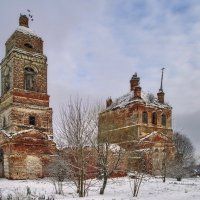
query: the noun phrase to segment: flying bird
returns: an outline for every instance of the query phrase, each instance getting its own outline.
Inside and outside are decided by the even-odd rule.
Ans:
[[[32,22],[33,20],[33,15],[31,15],[31,11],[28,9],[27,8],[28,14],[29,12],[28,17],[29,17]]]

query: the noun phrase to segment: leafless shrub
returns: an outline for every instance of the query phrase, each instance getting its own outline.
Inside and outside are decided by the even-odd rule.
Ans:
[[[129,182],[131,190],[133,197],[137,197],[138,195],[141,184],[144,177],[144,173],[137,172],[133,173],[135,174],[134,177],[130,176],[129,177]]]
[[[50,179],[53,184],[56,194],[64,194],[63,189],[63,187],[64,181],[69,179],[68,172],[69,174],[69,169],[68,165],[66,161],[62,155],[60,155],[61,153],[55,157],[48,166],[48,174]]]
[[[176,151],[174,160],[168,162],[168,172],[167,170],[168,175],[175,178],[180,181],[188,172],[187,167],[191,165],[194,161],[193,152],[194,154],[194,148],[189,138],[186,136],[178,132],[175,132],[173,135],[173,140],[175,147]]]
[[[137,166],[131,167],[129,170],[129,182],[131,190],[133,197],[137,197],[145,174],[146,174],[146,164],[145,160],[144,155],[143,153],[140,153],[140,157],[138,157],[137,162]],[[131,157],[131,155],[135,155],[133,151],[130,155]],[[134,157],[131,159],[135,159]]]
[[[71,180],[74,184],[76,186],[79,197],[85,196],[88,192],[90,184],[86,179],[91,177],[91,171],[95,172],[94,168],[96,167],[95,158],[96,160],[95,149],[96,151],[95,145],[98,143],[96,142],[97,136],[98,126],[97,118],[98,114],[95,108],[96,105],[91,104],[89,100],[84,100],[81,98],[77,97],[73,99],[71,97],[62,108],[61,106],[60,113],[60,118],[57,125],[58,133],[61,143],[65,146],[64,150],[65,158],[68,164],[68,171],[71,172],[67,174],[69,180]]]

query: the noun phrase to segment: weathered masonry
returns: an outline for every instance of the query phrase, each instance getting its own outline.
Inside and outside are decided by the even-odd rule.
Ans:
[[[99,115],[99,141],[102,142],[108,141],[111,143],[116,143],[125,149],[129,154],[129,168],[137,169],[139,163],[143,162],[146,168],[149,173],[160,174],[164,157],[169,156],[173,157],[173,152],[174,150],[172,140],[172,107],[165,102],[162,84],[162,78],[161,81],[161,85],[156,97],[152,94],[143,92],[140,86],[140,79],[135,72],[130,81],[130,92],[118,98],[114,102],[110,97],[106,102],[106,110]]]
[[[0,110],[0,177],[5,177],[11,179],[23,179],[43,177],[47,174],[46,167],[50,159],[55,155],[56,150],[55,143],[51,140],[53,139],[52,118],[52,110],[49,106],[49,96],[47,93],[47,58],[43,53],[43,40],[33,32],[29,27],[28,19],[26,15],[21,15],[19,19],[19,25],[15,31],[10,37],[5,44],[5,56],[0,64],[1,70],[1,87]]]

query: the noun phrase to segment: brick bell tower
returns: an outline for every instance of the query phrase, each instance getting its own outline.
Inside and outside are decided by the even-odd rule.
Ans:
[[[48,165],[57,152],[56,145],[53,141],[52,118],[52,110],[49,106],[49,96],[47,93],[47,58],[43,53],[43,40],[29,28],[29,21],[27,15],[20,15],[18,27],[5,44],[6,48],[5,56],[0,64],[1,68],[1,87],[0,110],[0,177],[5,177],[11,179],[33,179],[48,176]]]
[[[51,138],[53,134],[52,127],[52,110],[49,106],[49,96],[47,93],[47,57],[43,53],[43,40],[32,31],[29,27],[29,18],[25,15],[20,15],[18,28],[16,30],[7,41],[5,45],[6,49],[5,56],[0,64],[1,68],[1,88],[0,111],[0,129],[11,135],[30,129],[35,129],[47,135]]]

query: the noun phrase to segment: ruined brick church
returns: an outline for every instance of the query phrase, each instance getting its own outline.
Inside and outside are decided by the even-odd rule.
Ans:
[[[109,141],[120,146],[128,152],[128,164],[127,169],[133,169],[137,170],[143,168],[146,172],[154,174],[161,174],[163,166],[163,162],[166,157],[173,160],[174,148],[172,141],[172,107],[165,102],[164,93],[162,84],[163,76],[163,72],[162,70],[161,85],[156,97],[152,94],[143,92],[140,83],[140,79],[135,72],[130,81],[130,92],[120,97],[113,101],[112,98],[107,99],[106,104],[106,110],[100,113],[99,122],[99,138],[100,142]]]
[[[51,158],[55,155],[56,149],[55,143],[53,142],[52,115],[52,110],[49,106],[49,96],[47,93],[47,58],[43,53],[43,40],[30,29],[28,19],[26,15],[21,15],[19,19],[19,26],[5,43],[5,56],[0,64],[1,68],[1,87],[0,110],[0,177],[5,177],[11,179],[31,179],[45,176],[47,172],[46,167]]]
[[[47,58],[43,52],[43,40],[30,29],[28,19],[26,15],[21,15],[19,19],[19,26],[5,43],[5,56],[0,63],[1,71],[1,86],[0,109],[0,177],[12,179],[28,179],[41,178],[47,176],[47,165],[57,153],[57,149],[53,139],[52,116],[52,110],[49,106],[49,96],[47,92]],[[172,107],[165,102],[164,94],[161,80],[161,86],[156,98],[150,94],[145,94],[140,86],[140,79],[135,73],[130,81],[130,92],[114,101],[110,97],[106,103],[107,105],[106,110],[99,115],[99,140],[103,142],[108,140],[112,143],[118,144],[128,152],[132,152],[131,159],[129,157],[128,164],[135,167],[140,161],[145,159],[147,171],[160,174],[161,165],[161,161],[164,157],[173,155],[172,134],[172,126],[171,122],[172,114]]]

